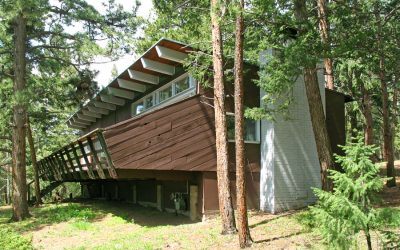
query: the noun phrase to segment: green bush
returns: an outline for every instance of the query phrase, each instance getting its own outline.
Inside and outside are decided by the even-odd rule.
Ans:
[[[317,230],[328,244],[332,247],[340,249],[348,249],[356,243],[356,235],[361,231],[365,232],[368,248],[372,248],[371,244],[370,229],[376,227],[385,222],[378,219],[378,213],[373,207],[378,192],[382,190],[384,181],[379,175],[380,168],[371,162],[371,157],[377,149],[375,146],[365,146],[361,137],[357,142],[351,143],[343,147],[346,156],[336,156],[337,161],[343,168],[344,172],[330,170],[330,178],[333,182],[334,186],[333,192],[327,192],[320,189],[313,189],[318,199],[316,206],[312,207],[311,211],[319,225]]]
[[[31,242],[31,239],[25,238],[27,237],[22,236],[9,228],[0,228],[0,249],[5,250],[28,250],[33,249]]]

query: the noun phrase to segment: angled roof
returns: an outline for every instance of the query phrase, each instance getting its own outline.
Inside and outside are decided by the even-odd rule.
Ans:
[[[118,106],[122,106],[129,102],[142,96],[150,90],[155,88],[166,79],[173,78],[177,72],[176,69],[183,66],[181,65],[193,48],[183,43],[165,38],[161,38],[142,55],[138,58],[113,80],[93,98],[82,107],[68,119],[68,125],[73,128],[80,129],[84,129],[98,119],[107,114],[111,111],[116,110]]]

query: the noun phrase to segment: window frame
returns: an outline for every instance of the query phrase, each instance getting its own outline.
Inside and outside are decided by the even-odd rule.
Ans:
[[[175,99],[186,95],[191,96],[196,93],[197,81],[187,72],[167,83],[161,87],[146,95],[142,97],[136,101],[131,104],[131,117],[137,116],[164,105],[168,105],[167,103]],[[186,78],[189,78],[189,88],[182,91],[183,92],[175,93],[175,84],[176,83]],[[168,98],[160,102],[160,92],[168,88],[171,87],[172,95]],[[145,101],[149,96],[153,96],[153,106],[149,107],[145,107]],[[138,114],[136,114],[136,108],[139,103],[143,103],[144,110]],[[135,112],[133,112],[133,108],[135,108]]]
[[[255,122],[255,138],[257,138],[253,141],[248,140],[244,140],[244,143],[251,144],[260,144],[261,142],[260,125],[261,127],[260,120],[255,120],[249,119]],[[226,117],[230,116],[234,118],[235,116],[236,115],[232,112],[226,112]],[[235,139],[229,139],[228,137],[228,142],[235,142]],[[250,118],[244,118],[245,120]],[[228,128],[227,129],[228,131]],[[236,134],[236,131],[235,132]]]

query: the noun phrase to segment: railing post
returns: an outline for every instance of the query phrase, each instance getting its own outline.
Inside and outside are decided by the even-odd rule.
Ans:
[[[80,171],[82,178],[87,178],[84,173],[83,168],[80,162],[80,158],[79,158],[77,153],[76,150],[75,144],[73,144],[75,143],[71,144],[71,149],[74,156],[76,162]],[[89,174],[86,175],[90,178]]]
[[[103,134],[102,131],[99,130],[97,133],[97,137],[101,145],[101,147],[106,157],[108,168],[107,167],[110,176],[115,179],[117,178],[117,174],[110,154],[108,150],[106,142]]]
[[[86,153],[82,142],[80,140],[78,143],[83,157],[86,163],[87,168],[88,170],[88,174],[91,179],[96,179],[96,178],[93,171],[92,164],[90,163]]]
[[[64,150],[66,154],[68,161],[70,165],[73,169],[74,173],[76,173],[81,177],[79,178],[84,179],[84,176],[82,172],[80,171],[76,171],[73,161],[70,155],[70,151],[71,151],[68,146],[64,148]],[[80,167],[79,170],[81,170]]]
[[[102,165],[99,159],[95,148],[93,142],[90,137],[87,137],[88,144],[93,155],[93,159],[97,167],[97,172],[100,178],[102,179],[106,179],[102,166]]]

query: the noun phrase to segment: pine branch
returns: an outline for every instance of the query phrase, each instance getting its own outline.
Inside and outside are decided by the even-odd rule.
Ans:
[[[12,154],[12,151],[8,149],[4,148],[0,148],[0,152],[4,152],[7,153]]]
[[[11,136],[0,136],[0,140],[7,140],[12,141],[12,140]]]

